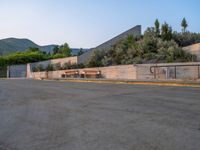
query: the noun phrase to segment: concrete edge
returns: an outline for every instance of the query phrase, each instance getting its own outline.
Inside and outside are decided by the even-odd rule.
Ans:
[[[200,88],[200,82],[196,82],[192,81],[193,82],[185,81],[145,81],[133,80],[135,81],[131,80],[115,80],[103,79],[105,80],[99,79],[42,79],[46,81],[51,81],[68,82],[85,83],[97,83],[102,84],[100,83],[115,84],[124,84],[141,85],[147,85],[164,86],[168,86],[185,87],[193,87]]]

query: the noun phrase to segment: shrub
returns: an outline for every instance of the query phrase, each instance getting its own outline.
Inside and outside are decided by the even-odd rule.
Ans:
[[[62,67],[63,70],[71,69],[71,63],[67,62],[63,64]]]
[[[56,64],[52,64],[53,68],[53,71],[62,70],[62,68],[61,63],[54,63]]]
[[[128,37],[124,40],[119,41],[119,42],[114,45],[109,49],[105,51],[106,50],[99,51],[95,51],[88,64],[88,67],[97,67],[115,65],[125,64],[156,63],[160,63],[179,62],[196,61],[196,57],[193,55],[182,50],[177,43],[173,40],[164,40],[160,37],[153,33],[151,32],[155,32],[154,29],[147,29],[149,30],[145,32],[144,37],[139,39]]]
[[[42,67],[44,66],[40,64],[35,66],[32,68],[33,73],[34,72],[38,72],[45,71],[44,67]]]
[[[48,64],[47,69],[46,67],[46,71],[53,71],[54,69],[52,64]]]

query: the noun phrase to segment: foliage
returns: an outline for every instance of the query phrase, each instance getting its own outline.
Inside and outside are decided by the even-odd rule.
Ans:
[[[6,78],[7,76],[7,67],[5,66],[0,66],[0,78]]]
[[[53,65],[53,69],[54,71],[58,70],[62,70],[62,68],[61,63],[54,63],[56,64],[51,64]]]
[[[160,34],[160,24],[158,20],[157,18],[154,24],[155,26],[155,32],[157,36],[157,38]]]
[[[5,66],[7,65],[7,59],[4,57],[0,56],[0,66],[4,67]]]
[[[53,54],[58,54],[59,52],[59,46],[55,46],[53,50]]]
[[[105,55],[104,51],[95,51],[92,55],[91,59],[87,65],[89,67],[99,67],[104,66],[102,62],[102,60]]]
[[[131,36],[127,37],[127,39],[119,41],[119,42],[112,46],[112,48],[111,48],[106,51],[96,51],[94,52],[92,57],[88,64],[89,67],[95,67],[106,66],[115,65],[128,64],[149,63],[159,63],[180,62],[195,61],[197,57],[182,50],[182,49],[172,38],[171,31],[172,31],[169,26],[169,25],[165,23],[163,29],[161,37],[158,36],[156,31],[155,28],[149,28],[145,31],[144,36],[139,39],[137,39]],[[164,35],[166,34],[171,34],[169,35]]]
[[[27,52],[40,52],[39,48],[31,47],[30,46],[27,50]]]
[[[175,42],[181,47],[189,46],[189,45],[197,43],[200,43],[200,34],[196,33],[192,33],[187,31],[187,32],[182,33],[174,32],[173,33],[173,37],[172,37]]]
[[[196,43],[200,43],[200,33],[193,33],[186,31],[188,24],[184,17],[181,24],[183,30],[182,34],[172,30],[171,26],[165,22],[160,28],[160,23],[158,19],[154,22],[155,27],[148,27],[143,36],[139,39],[132,37],[127,37],[127,39],[120,41],[114,45],[109,49],[105,51],[98,51],[94,52],[92,57],[87,66],[93,67],[104,66],[114,65],[140,63],[160,63],[177,62],[181,62],[196,61],[196,56],[186,52],[182,50],[182,47],[190,45]]]
[[[33,67],[32,71],[34,72],[47,71],[54,71],[63,70],[74,69],[78,69],[85,68],[85,65],[83,64],[77,64],[65,63],[61,65],[60,63],[55,63],[57,64],[49,64],[47,65],[49,66],[45,67],[40,64],[37,65]]]
[[[184,17],[181,23],[183,33],[186,32],[186,29],[188,26],[187,22],[185,18]]]
[[[61,47],[56,47],[54,49],[54,54],[47,54],[46,52],[42,51],[41,52],[39,48],[31,47],[30,47],[24,52],[18,52],[12,53],[8,55],[2,56],[0,56],[0,66],[16,65],[21,64],[31,63],[35,62],[42,61],[50,59],[62,58],[71,56],[71,51],[67,43],[64,43],[66,44],[59,46]],[[58,52],[57,49],[57,48],[58,48]],[[38,69],[37,67],[36,69]],[[39,69],[41,69],[40,67]]]
[[[63,44],[64,45],[54,47],[53,52],[54,55],[57,55],[53,57],[59,56],[64,57],[70,57],[71,55],[71,49],[70,49],[68,44],[67,43]]]
[[[39,72],[44,71],[44,67],[40,64],[32,68],[33,72]]]
[[[37,51],[28,51],[24,52],[19,52],[15,53],[5,56],[0,57],[0,66],[9,65],[20,64],[24,64],[32,62],[36,62],[49,59],[49,55],[43,54],[43,52]]]
[[[163,40],[165,40],[170,41],[172,38],[172,29],[166,22],[162,25],[161,30],[161,36]]]
[[[58,54],[53,54],[51,57],[51,59],[63,58],[67,57],[63,54],[62,54],[56,53]]]
[[[64,63],[62,66],[63,71],[64,70],[73,69],[79,69],[87,67],[83,64],[77,64],[73,63],[75,64],[68,63]]]
[[[84,52],[82,48],[81,48],[77,55],[79,56],[83,54]]]
[[[52,64],[48,64],[48,65],[45,70],[48,71],[53,71],[54,69],[53,65]]]
[[[70,49],[68,44],[66,42],[65,44],[60,46],[59,51],[60,53],[65,55],[66,57],[70,57],[71,55],[71,49]]]

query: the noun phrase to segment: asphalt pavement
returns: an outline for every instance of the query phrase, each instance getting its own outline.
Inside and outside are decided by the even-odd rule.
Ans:
[[[184,87],[157,86],[145,85],[134,85],[103,83],[99,84],[95,83],[79,83],[67,82],[25,80],[0,80],[0,150],[200,150],[200,88]]]

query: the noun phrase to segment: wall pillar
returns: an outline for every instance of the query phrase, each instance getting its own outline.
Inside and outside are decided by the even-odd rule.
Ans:
[[[27,69],[26,73],[27,71],[26,77],[29,78],[33,78],[31,67],[30,63],[28,63],[27,65]]]
[[[10,78],[10,66],[7,66],[7,78]]]

